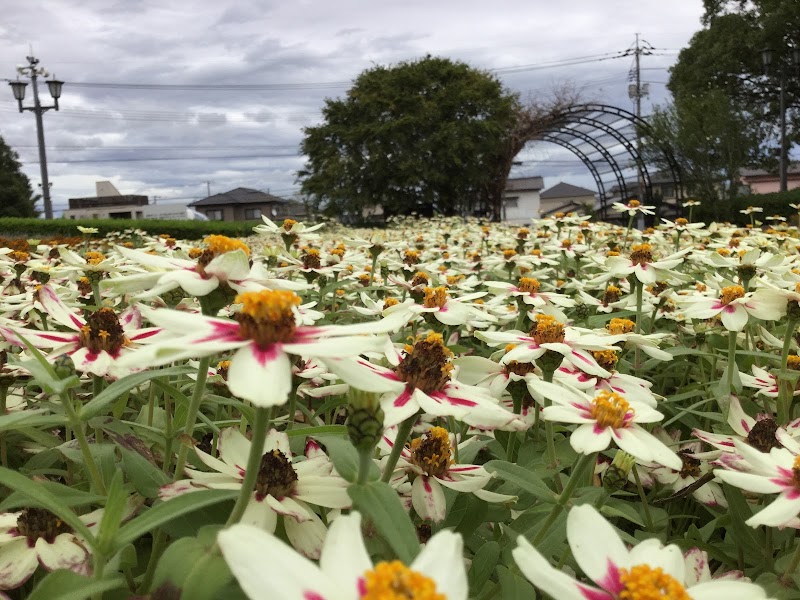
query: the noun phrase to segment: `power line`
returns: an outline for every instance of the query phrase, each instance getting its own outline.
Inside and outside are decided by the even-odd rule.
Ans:
[[[203,160],[225,160],[275,158],[302,158],[302,155],[295,153],[287,153],[285,154],[240,155],[232,156],[182,157],[129,157],[123,158],[89,159],[50,160],[47,162],[60,164],[95,163],[110,163],[133,162],[162,161],[180,161]],[[38,164],[38,161],[25,161],[29,164]]]

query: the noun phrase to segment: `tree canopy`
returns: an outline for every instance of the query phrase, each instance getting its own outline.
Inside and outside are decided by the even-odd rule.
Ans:
[[[301,148],[308,158],[305,168],[297,174],[303,190],[318,208],[329,214],[360,213],[364,208],[380,204],[388,213],[405,213],[435,209],[445,214],[466,214],[488,198],[492,182],[503,169],[497,166],[504,156],[504,144],[516,121],[519,104],[516,96],[506,91],[494,76],[459,62],[429,56],[389,67],[377,66],[361,73],[343,99],[327,99],[323,111],[324,123],[306,128]]]
[[[36,217],[39,213],[35,206],[38,196],[34,195],[28,177],[22,172],[18,154],[7,145],[1,136],[0,138],[0,217]]]

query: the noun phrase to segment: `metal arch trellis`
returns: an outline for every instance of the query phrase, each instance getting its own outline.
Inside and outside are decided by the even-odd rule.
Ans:
[[[657,214],[663,210],[660,198],[655,198],[653,192],[652,173],[637,144],[637,136],[642,133],[647,134],[651,129],[647,121],[624,109],[606,104],[588,103],[573,106],[563,111],[535,136],[530,141],[540,140],[557,144],[569,150],[579,158],[589,170],[598,188],[600,218],[606,218],[609,202],[612,197],[625,201],[631,198],[628,185],[623,174],[626,170],[635,169],[640,199],[647,204],[657,204]],[[663,161],[674,186],[677,204],[675,208],[679,210],[684,191],[681,180],[681,169],[669,147],[659,146]],[[607,179],[607,175],[613,175],[613,179]]]

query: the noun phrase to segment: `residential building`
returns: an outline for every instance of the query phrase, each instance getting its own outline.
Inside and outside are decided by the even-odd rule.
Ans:
[[[302,203],[278,197],[266,192],[248,188],[239,187],[229,191],[213,195],[190,203],[190,207],[205,215],[209,220],[232,221],[258,220],[263,215],[271,219],[279,219],[292,218],[300,220],[306,218],[307,214],[306,206]]]
[[[188,208],[186,203],[180,203],[150,204],[147,195],[121,194],[112,182],[99,180],[96,184],[96,197],[69,198],[69,209],[62,212],[62,218],[74,220],[79,219],[169,219],[174,220],[201,219],[205,218]]]
[[[540,200],[539,217],[547,217],[559,212],[588,212],[594,209],[597,199],[597,193],[591,190],[560,181],[559,183],[540,193]]]
[[[770,172],[763,169],[743,169],[741,173],[741,181],[744,185],[748,186],[752,194],[766,194],[780,191],[780,179],[779,174]],[[800,163],[793,163],[788,166],[787,171],[787,190],[800,188]]]
[[[544,188],[542,176],[532,176],[534,177],[511,178],[507,180],[503,198],[502,212],[501,217],[502,221],[514,224],[528,224],[531,218],[538,218],[540,207],[540,192]]]

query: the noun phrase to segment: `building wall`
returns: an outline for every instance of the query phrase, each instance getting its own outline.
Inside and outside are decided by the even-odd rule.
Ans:
[[[539,213],[542,215],[550,213],[563,206],[573,203],[580,205],[586,204],[593,207],[595,205],[596,199],[594,195],[587,195],[583,196],[575,196],[556,198],[540,199],[540,204]]]
[[[521,190],[523,191],[506,192],[504,197],[503,216],[503,221],[514,224],[528,224],[532,218],[538,218],[540,207],[540,195],[539,190]]]
[[[752,194],[765,194],[779,192],[780,190],[780,182],[778,178],[773,180],[765,180],[761,181],[745,180],[745,181],[749,186]],[[790,178],[787,179],[787,189],[791,190],[800,188],[800,178]]]

